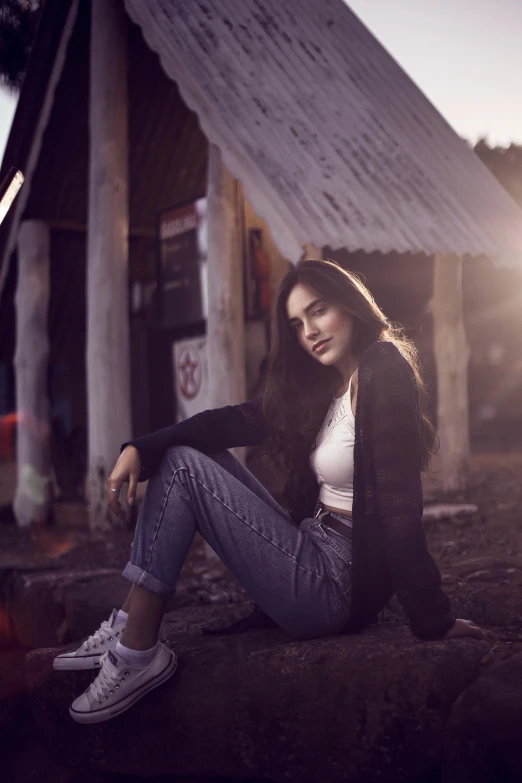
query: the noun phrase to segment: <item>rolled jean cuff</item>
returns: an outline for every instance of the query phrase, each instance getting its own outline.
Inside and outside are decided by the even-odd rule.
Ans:
[[[166,584],[159,580],[154,576],[135,565],[129,562],[125,567],[122,573],[123,577],[134,584],[145,589],[168,598],[173,595],[176,588]]]

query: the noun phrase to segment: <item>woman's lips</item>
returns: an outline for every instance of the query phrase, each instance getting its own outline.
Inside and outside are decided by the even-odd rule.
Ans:
[[[317,352],[318,353],[322,352],[324,348],[328,345],[332,338],[327,339],[329,340],[324,340],[319,343],[313,348],[313,352]]]

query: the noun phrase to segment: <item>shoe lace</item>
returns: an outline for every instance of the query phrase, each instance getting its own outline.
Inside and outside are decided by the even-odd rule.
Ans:
[[[115,637],[119,637],[121,634],[121,629],[115,632],[109,621],[103,621],[99,629],[84,642],[83,646],[86,651],[89,651],[91,647],[95,649],[100,645],[105,645],[107,641],[112,641]]]
[[[98,675],[91,685],[90,688],[92,696],[100,703],[102,699],[108,699],[110,695],[114,694],[115,690],[120,688],[120,683],[125,682],[125,678],[131,673],[126,669],[120,672],[116,671],[111,671],[106,664],[107,652],[100,657],[101,669]]]

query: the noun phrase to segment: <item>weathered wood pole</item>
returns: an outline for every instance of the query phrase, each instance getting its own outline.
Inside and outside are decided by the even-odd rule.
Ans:
[[[121,443],[131,436],[128,291],[128,160],[127,97],[127,19],[122,1],[92,0],[91,23],[89,120],[90,128],[88,232],[87,253],[87,338],[88,424],[89,455],[88,460],[88,491],[91,527],[103,529],[110,526],[106,496],[107,479],[119,454]]]
[[[470,353],[465,334],[463,311],[462,284],[462,257],[436,255],[434,261],[434,292],[431,304],[434,326],[434,347],[437,375],[437,397],[438,433],[440,440],[440,482],[443,491],[463,491],[466,487],[469,468],[470,451],[468,409],[468,365]]]
[[[47,223],[31,220],[22,223],[18,243],[18,280],[16,296],[16,342],[15,357],[17,424],[17,486],[13,506],[17,524],[24,527],[45,522],[49,514],[51,502],[50,409],[47,380],[49,344],[47,326],[50,280],[50,237]]]
[[[321,248],[318,248],[312,244],[306,244],[303,246],[304,256],[305,259],[314,260],[323,260],[323,253]]]
[[[237,183],[223,164],[219,148],[211,143],[209,147],[208,184],[207,196],[208,200],[208,337],[209,407],[214,408],[241,403],[246,399],[244,304],[243,293],[243,266],[241,252],[238,210]],[[242,460],[244,449],[235,453]]]

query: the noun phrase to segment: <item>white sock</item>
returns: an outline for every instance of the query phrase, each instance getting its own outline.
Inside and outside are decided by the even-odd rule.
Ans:
[[[115,618],[117,622],[124,622],[126,623],[128,619],[128,613],[120,609],[117,613]]]
[[[145,668],[151,664],[157,652],[159,643],[149,650],[141,651],[134,650],[125,646],[119,641],[118,641],[115,648],[115,653],[123,658],[130,667],[138,669]]]

